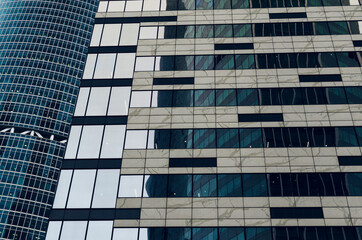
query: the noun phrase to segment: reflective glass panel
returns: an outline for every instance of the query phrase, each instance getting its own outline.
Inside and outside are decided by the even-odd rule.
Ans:
[[[117,194],[118,183],[120,175],[120,170],[111,170],[109,169],[105,170],[99,169],[97,173],[95,188],[93,197],[92,208],[114,208],[115,206]]]
[[[183,175],[170,174],[168,180],[168,197],[190,197],[192,196],[191,191],[192,193],[192,175]]]
[[[74,170],[74,172],[70,190],[67,206],[67,208],[90,208],[91,201],[92,197],[94,182],[95,178],[96,170]]]
[[[216,175],[193,175],[193,197],[215,197],[217,196],[217,192]]]
[[[119,189],[118,197],[141,197],[142,192],[143,180],[143,175],[122,175],[121,177]]]

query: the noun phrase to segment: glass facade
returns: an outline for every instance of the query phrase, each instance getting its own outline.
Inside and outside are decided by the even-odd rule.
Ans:
[[[0,127],[0,220],[0,239],[44,239],[51,207],[53,203],[62,160],[65,150],[65,142],[69,133],[71,120],[74,110],[80,82],[86,58],[87,48],[90,41],[97,4],[96,1],[45,1],[27,0],[21,1],[5,0],[0,3]]]

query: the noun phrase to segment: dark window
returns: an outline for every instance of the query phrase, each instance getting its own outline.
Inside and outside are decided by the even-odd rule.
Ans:
[[[154,142],[153,146],[150,146],[150,140],[149,143],[149,148],[151,147],[155,149],[169,149],[170,147],[170,130],[168,129],[164,129],[159,130],[155,130],[154,139],[153,143]]]
[[[273,238],[277,240],[300,240],[298,234],[298,227],[273,227],[272,232],[273,230]]]
[[[262,89],[258,89],[259,94],[259,99],[260,105],[279,105],[281,104],[280,100],[280,96],[279,89],[275,88],[260,88]]]
[[[289,53],[277,53],[279,54],[275,54],[276,63],[276,67],[279,68],[297,68],[297,62],[296,64],[295,54]]]
[[[192,175],[182,175],[170,174],[168,180],[168,197],[192,197]]]
[[[170,90],[163,90],[161,91],[155,91],[153,92],[152,107],[172,107],[172,103],[173,95],[174,91]]]
[[[166,239],[169,240],[191,240],[191,228],[166,228]]]
[[[360,64],[359,59],[361,59],[360,53],[352,52],[337,52],[336,54],[338,61],[339,66],[342,67],[360,67]]]
[[[199,10],[212,10],[213,8],[213,1],[207,0],[196,0],[196,9]]]
[[[160,59],[160,71],[174,71],[175,69],[175,57],[173,56],[161,56]]]
[[[327,128],[319,127],[310,127],[312,128],[308,128],[308,134],[310,142],[310,147],[334,147],[335,145],[335,133],[334,128],[330,128],[326,127]]]
[[[188,149],[192,148],[193,144],[192,145],[193,131],[192,129],[184,129],[180,130],[172,129],[171,132],[171,149]]]
[[[259,69],[272,69],[276,68],[276,63],[275,54],[257,54],[256,57],[256,68]]]
[[[190,70],[194,70],[194,56],[175,56],[175,70],[178,71]]]
[[[284,88],[280,89],[281,100],[283,105],[302,105],[303,103],[302,92],[300,88]]]
[[[149,197],[166,197],[167,189],[167,179],[168,175],[158,175],[152,174],[145,182],[145,189]]]
[[[185,38],[195,38],[195,26],[193,25],[178,25],[177,27],[176,38],[184,39]]]
[[[358,146],[358,144],[355,131],[353,127],[336,127],[335,129],[335,133],[336,139],[335,139],[337,148],[338,147],[345,147],[349,146],[350,147],[354,146]]]
[[[319,67],[338,67],[337,61],[335,53],[317,53],[317,58]]]
[[[297,60],[297,64],[298,68],[314,68],[318,67],[316,55],[315,53],[297,53],[296,55]]]
[[[173,107],[192,107],[193,105],[193,99],[194,91],[192,90],[177,90],[173,92]]]
[[[341,87],[327,87],[326,89],[325,87],[326,96],[326,100],[327,104],[347,104],[347,98],[345,92],[345,90]]]
[[[340,165],[343,166],[347,166],[362,165],[362,156],[338,156],[338,160]]]
[[[291,207],[286,207],[284,208],[270,208],[271,218],[277,219],[279,218],[283,219],[284,218],[323,218],[323,211],[321,207],[295,207],[297,208]]]
[[[362,102],[362,87],[345,87],[346,92],[349,104],[361,104]]]

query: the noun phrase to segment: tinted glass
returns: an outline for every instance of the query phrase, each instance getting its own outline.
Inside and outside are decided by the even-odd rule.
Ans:
[[[195,107],[202,107],[215,106],[215,90],[194,90],[195,100]]]
[[[192,195],[192,175],[180,175],[170,174],[168,180],[168,197],[191,197]]]
[[[193,105],[193,99],[194,91],[192,90],[177,90],[173,92],[173,107],[192,107]]]
[[[217,129],[217,147],[220,148],[238,148],[239,146],[238,129]]]
[[[235,68],[238,69],[255,69],[255,62],[254,55],[250,54],[245,54],[241,55],[237,54],[235,56]]]
[[[257,89],[239,89],[237,90],[238,106],[255,106],[259,105],[258,94],[258,93]]]
[[[266,178],[265,174],[243,174],[243,180],[242,178],[244,198],[245,197],[256,197],[267,196],[267,187]]]
[[[194,147],[195,149],[204,148],[216,148],[216,130],[214,129],[195,129],[194,132]]]
[[[216,106],[236,106],[236,90],[234,89],[217,89],[216,92]]]
[[[221,197],[240,197],[242,196],[241,179],[241,175],[239,174],[218,174],[218,196]]]
[[[216,181],[216,175],[193,175],[193,197],[215,197],[217,196]]]
[[[184,129],[180,130],[171,130],[171,149],[183,149],[192,148],[193,144],[192,143],[193,134],[193,130],[189,129]]]
[[[243,129],[239,129],[240,147],[241,148],[259,148],[263,146],[262,143],[262,138],[261,129],[245,128]]]

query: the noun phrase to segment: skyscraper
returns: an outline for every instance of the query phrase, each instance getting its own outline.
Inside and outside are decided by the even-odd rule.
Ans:
[[[1,152],[2,180],[2,237],[9,239],[43,239],[46,231],[46,240],[182,240],[259,240],[362,239],[362,119],[361,115],[362,93],[361,81],[362,9],[359,0],[197,0],[61,1],[9,1],[1,2],[1,59],[2,75],[0,119],[3,125]],[[59,31],[47,34],[53,27]]]
[[[44,239],[47,228],[49,214],[53,202],[63,156],[78,92],[94,21],[97,5],[95,1],[63,0],[65,1],[5,0],[0,2],[0,136],[0,180],[0,239]]]

